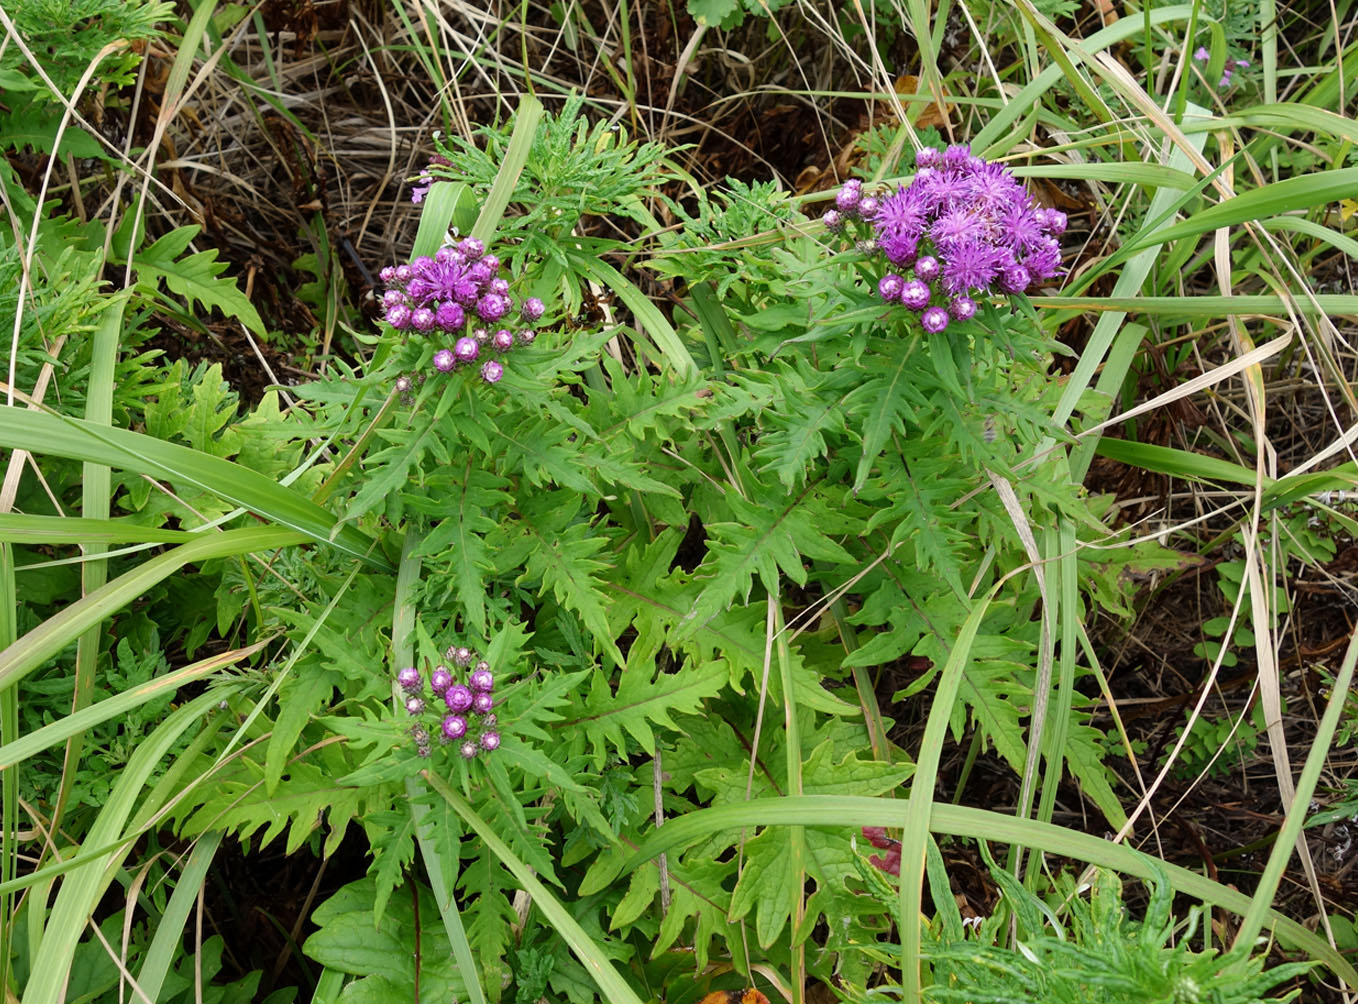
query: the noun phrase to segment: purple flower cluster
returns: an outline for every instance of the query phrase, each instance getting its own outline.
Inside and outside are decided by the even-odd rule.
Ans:
[[[452,646],[444,656],[459,669],[469,669],[465,682],[459,682],[451,671],[443,665],[437,666],[430,674],[427,686],[422,674],[413,666],[398,671],[397,680],[405,696],[405,707],[409,715],[418,718],[431,710],[439,719],[436,732],[442,745],[457,742],[460,755],[470,760],[480,752],[492,752],[500,746],[501,738],[496,726],[494,687],[495,680],[490,664],[466,647]],[[420,756],[429,757],[432,751],[429,729],[418,721],[410,728]]]
[[[498,358],[481,359],[492,352],[501,357],[517,346],[532,344],[537,333],[529,326],[516,330],[504,325],[515,305],[506,279],[498,275],[502,263],[476,238],[466,237],[453,246],[442,247],[433,257],[422,256],[409,264],[384,268],[379,275],[386,287],[381,299],[385,321],[398,331],[419,333],[446,343],[433,354],[433,368],[443,374],[480,363],[480,376],[490,384],[503,378],[505,364]],[[546,308],[541,300],[531,296],[519,306],[520,317],[530,324],[542,318]]]
[[[969,320],[978,310],[976,298],[999,293],[1016,294],[1061,272],[1061,257],[1057,238],[1067,226],[1064,212],[1039,207],[1007,169],[971,155],[967,146],[952,146],[943,151],[928,147],[916,154],[917,174],[910,185],[880,199],[862,193],[861,182],[846,182],[823,221],[832,232],[842,228],[846,218],[857,218],[872,225],[874,246],[896,268],[881,277],[877,291],[888,302],[900,303],[919,313],[922,326],[929,332],[942,332],[952,320]]]
[[[1218,83],[1218,88],[1224,90],[1231,86],[1233,73],[1237,69],[1247,69],[1250,65],[1250,61],[1242,59],[1228,59],[1223,66],[1223,74]],[[1205,47],[1201,46],[1193,53],[1193,57],[1196,61],[1206,64],[1210,59],[1210,53]]]

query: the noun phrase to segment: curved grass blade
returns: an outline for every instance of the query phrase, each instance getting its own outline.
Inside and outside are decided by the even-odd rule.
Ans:
[[[6,691],[48,659],[52,658],[89,627],[130,603],[148,589],[188,564],[215,558],[276,549],[306,542],[307,537],[296,531],[281,528],[257,527],[222,532],[185,544],[149,560],[65,608],[0,652],[0,693]]]
[[[495,832],[462,796],[452,790],[443,779],[424,770],[422,775],[432,788],[446,800],[531,896],[536,907],[540,910],[571,949],[602,991],[603,999],[613,1004],[642,1004],[641,1000],[580,925],[557,899],[536,877],[531,870]],[[755,805],[758,801],[739,803],[743,805]],[[668,822],[661,832],[669,828]]]
[[[933,833],[975,838],[979,833],[994,841],[1019,845],[1113,869],[1144,879],[1155,878],[1151,863],[1163,872],[1176,891],[1243,916],[1251,907],[1251,897],[1180,866],[1153,859],[1129,847],[1054,824],[971,807],[933,803],[928,826]],[[747,828],[752,825],[801,825],[842,829],[887,823],[901,818],[901,801],[885,797],[816,795],[797,798],[766,798],[697,810],[671,820],[649,834],[622,867],[628,873],[659,854],[709,838],[714,832]],[[1358,986],[1358,970],[1321,937],[1292,919],[1268,910],[1265,923],[1276,935],[1317,959],[1352,986]]]
[[[326,543],[381,569],[393,570],[383,554],[374,551],[374,542],[354,526],[338,523],[333,514],[265,476],[234,463],[128,430],[95,426],[80,420],[18,408],[8,408],[0,419],[0,446],[106,465],[195,486],[322,543]]]

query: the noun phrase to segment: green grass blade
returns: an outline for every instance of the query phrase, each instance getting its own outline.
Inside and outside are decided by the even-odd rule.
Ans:
[[[902,976],[905,1000],[918,1000],[920,996],[921,915],[927,846],[930,835],[930,819],[939,764],[946,742],[947,732],[970,653],[982,620],[1000,586],[996,584],[973,608],[952,646],[947,663],[939,677],[905,807],[900,860],[900,902],[902,957]],[[895,816],[901,818],[898,803]]]
[[[21,998],[25,1004],[61,1004],[79,938],[93,912],[114,877],[117,864],[133,845],[128,841],[115,850],[96,857],[65,875],[46,925],[39,951],[32,961],[31,975]],[[200,722],[219,697],[208,692],[178,708],[137,747],[86,836],[84,843],[99,846],[118,841],[132,809],[158,764],[184,731]]]
[[[332,513],[268,478],[241,466],[188,448],[122,429],[101,428],[79,420],[18,408],[8,408],[0,417],[0,446],[106,465],[195,486],[322,543],[326,543],[385,570],[393,570],[382,554],[373,552],[373,542],[355,527],[338,523]]]
[[[10,689],[22,678],[70,644],[86,629],[130,603],[154,585],[189,564],[215,558],[276,549],[305,542],[305,537],[297,532],[280,528],[255,527],[205,536],[153,558],[65,608],[0,651],[0,694]]]
[[[1252,947],[1272,913],[1270,904],[1274,901],[1279,884],[1301,836],[1312,797],[1331,750],[1331,744],[1340,716],[1348,701],[1358,655],[1358,632],[1351,639],[1331,690],[1331,694],[1297,783],[1294,797],[1287,809],[1283,825],[1274,843],[1267,863],[1236,935],[1235,946]]]
[[[532,897],[534,904],[568,945],[599,987],[605,1000],[612,1004],[642,1004],[641,1000],[613,966],[604,952],[598,947],[575,919],[528,867],[461,795],[452,790],[442,778],[425,771],[421,774],[433,789],[448,801],[451,806]],[[749,806],[758,802],[740,803]],[[668,823],[661,831],[668,829]]]
[[[680,375],[685,377],[697,371],[697,365],[673,327],[648,297],[610,265],[600,259],[577,252],[566,251],[567,256],[573,268],[581,274],[614,292],[633,314],[642,330],[653,340],[660,354]]]
[[[623,866],[623,873],[631,872],[655,856],[709,838],[713,833],[762,825],[804,825],[843,830],[888,823],[901,818],[899,801],[884,797],[815,795],[798,798],[767,798],[697,810],[671,820],[649,834]],[[1121,871],[1143,879],[1155,879],[1150,858],[1131,848],[1096,836],[1032,819],[1021,819],[989,810],[935,803],[929,820],[932,833],[972,838],[982,835],[988,840],[1019,845]],[[1157,860],[1153,862],[1178,892],[1243,916],[1251,907],[1248,895],[1182,867]],[[1320,961],[1352,986],[1358,986],[1358,971],[1322,938],[1299,923],[1274,912],[1268,912],[1266,924],[1276,934]]]
[[[539,100],[531,94],[523,94],[515,118],[514,129],[503,159],[472,231],[472,235],[489,244],[512,197],[536,136],[538,124],[543,113],[543,108]]]
[[[1104,437],[1098,441],[1096,451],[1099,455],[1150,471],[1201,481],[1211,481],[1252,486],[1257,482],[1255,470],[1231,462],[1178,449]],[[1265,477],[1266,485],[1271,480]]]
[[[245,659],[262,649],[267,643],[263,641],[249,647],[219,654],[128,689],[0,746],[0,769],[6,769],[76,734],[121,715],[165,693],[175,691],[187,684],[204,678],[224,667]]]
[[[137,983],[150,1000],[159,1001],[165,978],[181,950],[183,933],[191,910],[205,882],[208,870],[223,839],[222,831],[209,831],[197,840],[179,877],[137,974]]]

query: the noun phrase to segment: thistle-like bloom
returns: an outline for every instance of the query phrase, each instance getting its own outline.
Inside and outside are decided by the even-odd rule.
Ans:
[[[976,313],[978,308],[976,302],[969,297],[963,295],[955,298],[950,302],[949,307],[952,316],[959,321],[965,321],[971,319]]]
[[[494,699],[492,694],[483,691],[475,693],[471,705],[471,710],[478,715],[484,715],[491,711],[495,705]]]
[[[888,273],[879,280],[878,291],[882,299],[889,302],[899,300],[905,281],[900,275],[893,273]]]
[[[462,684],[452,684],[444,693],[444,702],[449,711],[456,713],[462,713],[473,707],[473,695],[471,690]]]
[[[489,692],[493,690],[494,677],[487,663],[483,669],[480,664],[470,675],[468,682],[471,689],[475,692]]]
[[[520,310],[521,315],[526,321],[534,322],[540,319],[543,315],[545,311],[545,306],[542,300],[536,297],[529,297],[522,304]]]
[[[507,329],[500,329],[495,332],[491,339],[491,343],[494,349],[499,352],[506,352],[510,350],[514,347],[515,341],[513,332]]]
[[[492,359],[485,362],[481,368],[481,374],[482,378],[486,383],[493,384],[498,382],[504,376],[504,366],[497,360]]]
[[[417,692],[422,689],[422,679],[419,670],[415,667],[405,667],[400,670],[397,675],[397,680],[400,686],[408,692]]]
[[[405,702],[405,706],[408,713],[413,716],[422,714],[425,709],[425,701],[421,698],[417,696],[409,696]]]
[[[899,301],[912,310],[922,310],[927,306],[931,297],[931,291],[927,284],[919,280],[911,280],[903,285]]]
[[[453,352],[459,362],[474,362],[479,353],[479,346],[476,339],[465,336],[458,339],[453,348]]]
[[[487,293],[476,302],[476,312],[479,318],[488,323],[493,323],[499,320],[508,312],[510,305],[509,298],[495,293]]]
[[[459,646],[450,650],[452,654],[450,657],[455,664],[460,667],[465,667],[469,665],[473,658],[473,654],[471,650],[464,646]]]
[[[465,311],[462,306],[451,300],[441,302],[435,312],[437,326],[447,332],[451,333],[460,329],[464,326],[466,319]]]
[[[449,714],[441,722],[441,731],[446,740],[450,741],[460,739],[466,735],[468,726],[465,718],[456,714]]]
[[[828,231],[833,232],[838,232],[844,227],[844,218],[842,213],[834,208],[826,211],[822,216],[822,222]]]
[[[439,666],[431,673],[430,688],[436,695],[443,695],[452,684],[453,680],[451,673],[444,666]]]
[[[847,215],[854,215],[862,198],[861,188],[862,184],[861,180],[852,177],[844,183],[835,199],[836,208],[841,212]]]
[[[950,305],[929,314],[929,330],[940,331],[947,326],[949,311],[960,320],[974,316],[977,308],[972,297],[1001,293],[1018,293],[1061,272],[1060,253],[1055,237],[1065,229],[1066,216],[1058,211],[1038,208],[1018,180],[1002,165],[986,162],[959,144],[943,151],[924,149],[916,154],[917,173],[911,185],[881,199],[870,219],[879,247],[893,267],[879,281],[879,291],[884,297],[895,288],[894,276],[906,279],[897,298],[904,306],[922,311],[932,302],[947,301]]]
[[[456,363],[456,359],[452,350],[444,348],[435,352],[433,359],[433,364],[436,370],[444,373],[451,372],[455,367]]]
[[[492,731],[484,731],[480,737],[479,744],[481,749],[486,751],[491,752],[499,748],[500,744],[500,736],[498,732]]]
[[[925,310],[921,316],[921,323],[925,330],[932,333],[937,333],[942,331],[948,326],[949,320],[948,310],[935,306]]]

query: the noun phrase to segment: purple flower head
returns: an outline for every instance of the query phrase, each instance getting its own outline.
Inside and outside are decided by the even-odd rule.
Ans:
[[[461,715],[449,714],[442,719],[441,730],[444,738],[450,741],[459,739],[466,735],[468,726],[466,720]]]
[[[413,186],[411,190],[411,202],[418,205],[422,202],[429,191],[432,184],[432,180],[426,174],[419,179],[425,183]]]
[[[478,747],[476,743],[469,740],[462,743],[459,749],[460,754],[464,759],[471,760],[477,755]]]
[[[536,331],[532,328],[521,330],[517,336],[517,341],[523,346],[531,345],[534,341],[537,335]]]
[[[1013,205],[997,219],[997,227],[1003,242],[1020,253],[1035,248],[1041,244],[1048,218],[1045,210],[1033,210],[1017,205]]]
[[[530,297],[523,302],[520,311],[521,315],[526,321],[535,322],[541,318],[545,311],[545,306],[542,300],[536,297]]]
[[[462,328],[466,320],[465,312],[461,306],[450,300],[440,304],[435,312],[437,326],[447,332],[452,332]]]
[[[498,732],[492,731],[486,731],[481,734],[479,742],[480,748],[488,752],[498,749],[500,745],[500,736]]]
[[[476,302],[476,312],[479,318],[488,323],[492,323],[501,319],[508,311],[508,303],[507,298],[493,293],[487,293]]]
[[[443,695],[452,684],[453,680],[451,673],[444,666],[438,666],[431,675],[430,686],[431,690],[436,694]]]
[[[879,239],[879,246],[889,261],[894,264],[903,268],[912,264],[915,260],[918,248],[918,238],[913,235],[904,234],[897,236],[889,236]]]
[[[905,280],[900,275],[893,273],[887,273],[878,281],[878,292],[882,299],[888,302],[899,300]]]
[[[950,145],[944,150],[942,157],[943,167],[948,168],[960,169],[968,166],[968,160],[971,155],[969,145]]]
[[[1199,46],[1193,54],[1193,58],[1200,62],[1207,62],[1210,58],[1210,51],[1204,46]]]
[[[489,692],[493,689],[494,678],[488,664],[483,668],[479,666],[469,675],[469,687],[476,692]]]
[[[484,288],[491,280],[493,276],[493,272],[484,261],[476,261],[469,268],[467,272],[467,276]]]
[[[491,292],[501,296],[507,297],[509,292],[509,285],[508,281],[500,277],[498,277],[490,280],[487,288]]]
[[[930,228],[929,235],[932,240],[946,255],[949,248],[959,244],[973,244],[986,239],[986,221],[980,216],[966,209],[957,209],[940,216]]]
[[[1234,60],[1235,68],[1242,69],[1248,68],[1251,64],[1248,60],[1240,59]]]
[[[462,275],[451,284],[450,292],[453,299],[464,307],[469,307],[475,304],[480,295],[480,285],[468,275]]]
[[[426,307],[419,307],[413,311],[411,319],[412,326],[417,330],[424,332],[430,331],[435,327],[436,321],[435,312]]]
[[[1038,281],[1055,276],[1061,271],[1061,260],[1059,244],[1053,237],[1048,237],[1038,248],[1023,258],[1021,263],[1028,271],[1034,280]]]
[[[916,166],[920,168],[936,168],[942,164],[942,154],[938,149],[931,147],[925,147],[916,152],[915,159]]]
[[[513,348],[515,341],[513,332],[508,329],[498,329],[492,337],[491,344],[496,351],[502,352],[506,352]]]
[[[498,382],[504,376],[504,366],[498,361],[493,359],[485,362],[481,368],[481,374],[482,378],[486,383],[493,384]]]
[[[393,386],[397,393],[402,394],[407,394],[413,389],[413,380],[408,374],[403,374],[394,381]]]
[[[836,208],[841,212],[850,215],[855,214],[862,198],[860,179],[851,178],[844,183],[840,191],[836,196],[835,201]]]
[[[970,320],[976,313],[978,308],[976,302],[969,297],[963,295],[954,298],[948,306],[953,317],[960,321]]]
[[[1227,68],[1223,71],[1223,75],[1218,82],[1218,89],[1227,89],[1231,84],[1231,70]]]
[[[433,359],[433,364],[436,370],[443,373],[451,372],[455,368],[456,362],[456,358],[452,350],[446,348],[442,348],[435,352]]]
[[[478,239],[473,237],[467,237],[460,241],[456,248],[471,262],[481,257],[485,252],[485,244]]]
[[[475,694],[471,706],[472,711],[479,715],[483,715],[491,711],[495,705],[494,697],[489,692],[481,691]]]
[[[422,714],[425,709],[425,701],[421,698],[413,695],[408,697],[405,702],[405,707],[408,713],[413,716]]]
[[[914,271],[916,278],[926,283],[932,282],[938,276],[940,269],[937,259],[931,256],[925,256],[918,259],[914,265]]]
[[[998,279],[998,284],[1001,290],[1007,293],[1015,294],[1024,292],[1031,283],[1031,275],[1022,265],[1014,264],[1001,269]]]
[[[444,693],[444,700],[448,710],[458,714],[466,711],[473,706],[473,696],[471,690],[462,684],[451,684]]]
[[[482,264],[493,274],[498,271],[501,266],[501,262],[499,258],[492,254],[487,254],[481,260]]]
[[[942,268],[942,280],[945,289],[953,296],[964,294],[974,289],[986,290],[998,271],[1000,256],[994,245],[979,242],[954,245],[949,249]]]
[[[465,667],[470,664],[473,658],[473,654],[471,650],[463,645],[449,650],[453,653],[449,657],[458,667]]]
[[[405,303],[405,294],[399,290],[393,289],[389,289],[384,292],[382,299],[382,303],[384,310],[388,310],[393,307]]]
[[[399,331],[410,328],[412,309],[404,303],[398,303],[387,309],[385,315],[386,322]]]
[[[415,275],[415,271],[410,264],[403,264],[395,268],[395,278],[398,283],[404,284],[410,282]]]
[[[390,285],[396,281],[397,268],[389,265],[382,268],[379,273],[380,280],[386,285]]]
[[[449,246],[445,246],[438,249],[434,256],[435,262],[441,265],[454,264],[463,264],[463,256],[453,248]]]
[[[496,728],[498,721],[497,716],[493,713],[482,716],[481,721],[482,729],[491,730]]]
[[[888,237],[912,237],[917,240],[922,233],[927,219],[927,205],[919,190],[912,186],[908,189],[900,186],[897,192],[882,199],[871,219],[880,239]]]
[[[935,306],[925,310],[921,316],[921,323],[925,330],[932,333],[937,333],[943,331],[949,323],[949,315],[946,309]]]
[[[459,362],[473,362],[479,354],[479,345],[473,337],[464,336],[456,341],[453,350],[454,354]]]
[[[922,310],[927,306],[931,297],[930,287],[925,283],[916,279],[905,283],[899,297],[901,303],[913,310]]]
[[[858,205],[858,212],[863,219],[871,219],[879,210],[880,202],[876,197],[869,195],[862,198]]]
[[[400,670],[397,675],[397,680],[400,686],[408,692],[416,692],[422,689],[422,678],[419,670],[415,667],[405,667]]]
[[[844,227],[844,218],[840,211],[836,209],[832,209],[826,211],[822,216],[822,221],[828,231],[833,232],[838,232]]]

